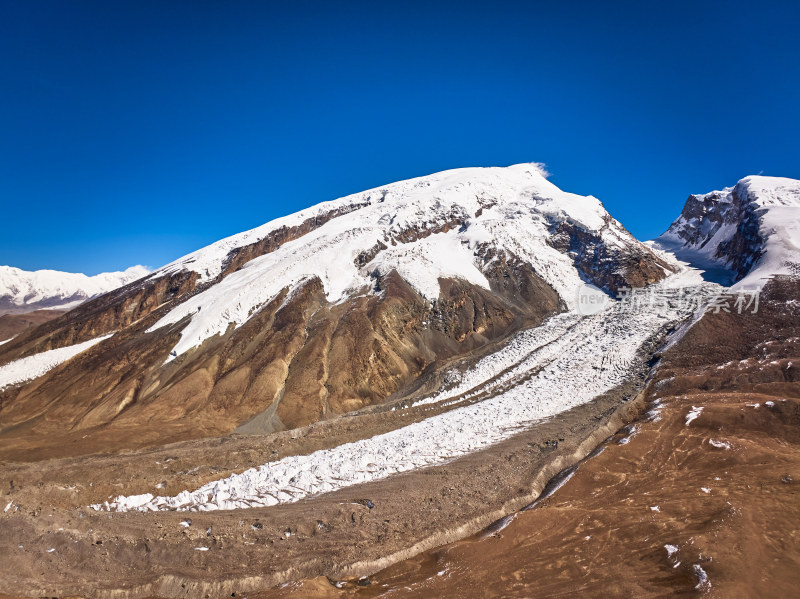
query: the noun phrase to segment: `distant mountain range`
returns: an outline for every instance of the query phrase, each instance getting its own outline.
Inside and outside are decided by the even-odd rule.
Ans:
[[[133,266],[122,272],[104,273],[92,276],[76,273],[69,273],[50,270],[26,271],[8,266],[0,266],[0,317],[4,314],[20,314],[43,309],[68,310],[92,298],[112,290],[144,276],[150,272],[144,266]]]

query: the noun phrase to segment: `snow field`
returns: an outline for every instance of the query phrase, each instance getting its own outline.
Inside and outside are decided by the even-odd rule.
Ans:
[[[57,349],[47,351],[14,361],[4,365],[0,366],[0,391],[10,386],[40,377],[52,369],[100,342],[112,336],[110,334],[78,344]]]
[[[76,299],[69,303],[55,306],[59,309],[67,309],[75,306],[90,298],[110,291],[142,277],[149,273],[149,269],[142,266],[135,266],[120,272],[106,273],[90,276],[78,273],[69,273],[50,270],[26,271],[7,266],[0,266],[0,297],[8,297],[17,307],[48,300],[58,300]]]

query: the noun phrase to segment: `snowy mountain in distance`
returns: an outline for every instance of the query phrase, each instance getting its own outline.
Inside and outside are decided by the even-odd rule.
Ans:
[[[120,272],[103,273],[93,276],[77,273],[70,273],[51,270],[26,271],[8,266],[0,266],[0,314],[20,314],[42,309],[69,310],[88,300],[143,277],[150,272],[146,267],[137,265]]]
[[[707,271],[707,278],[726,284],[735,283],[737,287],[762,285],[771,276],[782,274],[800,275],[800,181],[788,178],[759,176],[750,176],[739,181],[735,186],[701,195],[690,195],[679,217],[664,234],[652,242],[653,247],[672,252],[679,258]]]

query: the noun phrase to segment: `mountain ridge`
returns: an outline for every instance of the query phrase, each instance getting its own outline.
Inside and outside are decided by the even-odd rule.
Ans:
[[[34,271],[27,271],[9,266],[0,266],[0,317],[4,314],[20,314],[42,309],[68,310],[84,302],[149,274],[150,270],[138,264],[123,271],[102,273],[92,276],[79,273],[70,273],[46,269]]]

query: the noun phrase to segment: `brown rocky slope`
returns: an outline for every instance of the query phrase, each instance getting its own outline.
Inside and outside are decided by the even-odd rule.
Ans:
[[[65,312],[58,310],[36,310],[22,314],[3,314],[0,318],[0,341],[6,341],[29,329],[33,328],[58,317]]]

